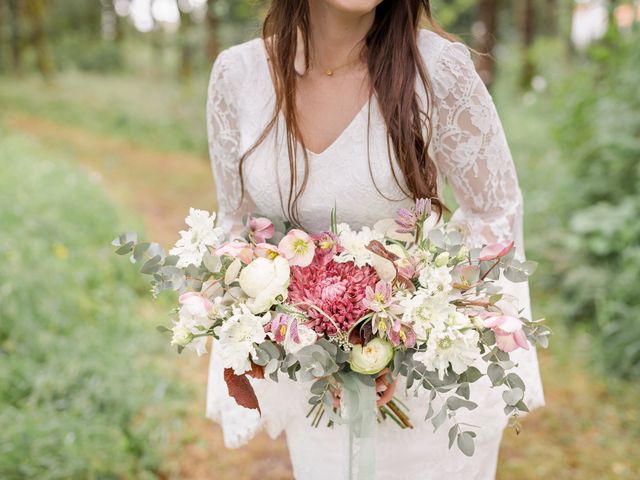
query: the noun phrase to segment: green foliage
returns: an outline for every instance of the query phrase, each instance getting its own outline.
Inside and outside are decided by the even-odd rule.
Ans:
[[[153,354],[164,340],[146,324],[141,324],[136,309],[143,284],[137,282],[133,269],[114,258],[108,245],[109,238],[118,224],[117,214],[95,184],[79,171],[51,158],[49,153],[33,147],[32,140],[4,134],[0,150],[0,313],[0,477],[4,479],[153,478],[160,465],[162,447],[169,432],[165,428],[177,391],[170,374],[153,364]]]
[[[638,293],[637,275],[640,270],[640,174],[640,97],[637,92],[640,75],[640,52],[637,47],[640,35],[630,37],[608,38],[589,52],[590,59],[575,72],[557,94],[558,110],[563,113],[555,124],[555,136],[569,165],[574,185],[570,192],[562,192],[559,202],[568,230],[564,244],[570,255],[563,282],[563,292],[570,306],[568,314],[576,322],[590,322],[601,342],[601,356],[608,371],[630,378],[640,378],[640,297]]]

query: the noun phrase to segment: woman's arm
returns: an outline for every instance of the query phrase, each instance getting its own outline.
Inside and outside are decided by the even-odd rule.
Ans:
[[[235,70],[240,66],[235,64],[233,55],[227,50],[221,53],[214,63],[209,82],[206,113],[209,150],[213,173],[216,186],[218,205],[217,225],[227,230],[232,236],[240,234],[243,228],[243,216],[252,211],[253,207],[247,195],[240,205],[242,195],[239,172],[240,146],[240,133],[241,129],[236,101],[238,97],[237,89],[239,85]]]
[[[515,240],[518,251],[523,257],[522,226],[522,199],[515,168],[500,120],[491,97],[476,71],[467,49],[461,43],[452,43],[444,47],[437,64],[433,81],[435,96],[435,106],[433,146],[436,164],[451,186],[459,206],[453,217],[454,221],[464,222],[468,226],[469,242],[472,246],[506,240]]]

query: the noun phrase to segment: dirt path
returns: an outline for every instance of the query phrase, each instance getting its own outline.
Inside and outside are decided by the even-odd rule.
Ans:
[[[75,127],[57,124],[41,118],[22,114],[12,114],[4,118],[9,128],[35,136],[44,146],[61,150],[71,159],[101,178],[113,199],[136,214],[142,216],[149,237],[168,246],[176,240],[178,231],[184,227],[184,218],[190,206],[212,210],[215,206],[215,192],[208,162],[205,158],[184,154],[174,154],[150,150],[125,141],[102,137]],[[282,480],[292,478],[286,447],[284,440],[271,441],[266,435],[261,435],[244,448],[233,450],[225,450],[221,429],[215,424],[204,418],[204,412],[207,365],[206,359],[183,355],[176,358],[182,370],[189,373],[187,379],[193,386],[196,397],[185,415],[184,426],[169,450],[176,453],[167,464],[168,478],[191,480]]]
[[[512,429],[507,431],[502,445],[499,480],[522,479],[564,478],[568,479],[633,478],[633,441],[612,443],[611,438],[628,435],[629,426],[637,423],[633,407],[624,416],[602,406],[613,400],[602,383],[595,381],[584,365],[567,355],[541,352],[541,365],[546,388],[547,408],[535,412],[523,420],[524,433],[517,437]],[[62,151],[75,161],[103,179],[108,191],[116,201],[143,218],[150,237],[168,245],[175,241],[188,206],[214,209],[215,194],[207,160],[203,157],[154,151],[126,142],[89,133],[79,128],[61,125],[36,117],[16,113],[4,116],[9,127],[33,135],[44,145]],[[207,361],[184,355],[176,358],[180,369],[191,373],[186,378],[193,386],[195,397],[186,414],[184,427],[170,450],[175,453],[167,464],[167,477],[172,479],[201,480],[282,480],[291,478],[290,467],[284,440],[272,441],[262,434],[243,449],[224,450],[221,430],[203,417]]]

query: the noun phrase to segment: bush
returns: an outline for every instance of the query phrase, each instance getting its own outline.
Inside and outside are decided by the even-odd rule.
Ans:
[[[569,230],[564,243],[570,255],[563,281],[563,292],[569,307],[569,316],[575,321],[589,324],[601,342],[601,357],[607,370],[628,378],[640,378],[640,296],[638,292],[637,276],[640,271],[640,137],[640,97],[637,92],[640,75],[640,51],[637,47],[640,34],[624,38],[610,37],[589,52],[589,62],[572,74],[558,94],[558,111],[564,112],[555,126],[555,135],[569,164],[575,187],[569,192],[563,192],[556,204],[561,206]]]
[[[153,363],[153,354],[163,341],[148,325],[137,320],[138,297],[135,289],[143,289],[131,267],[115,258],[108,243],[119,225],[117,215],[96,184],[78,170],[62,163],[32,146],[33,141],[4,134],[0,146],[0,336],[0,479],[148,478],[158,469],[166,432],[158,420],[171,414],[158,407],[169,408],[177,393],[171,376]]]

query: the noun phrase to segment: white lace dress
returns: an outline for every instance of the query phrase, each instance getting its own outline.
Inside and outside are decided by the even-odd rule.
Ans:
[[[519,255],[524,256],[522,236],[522,199],[511,155],[493,101],[479,78],[465,46],[444,39],[424,29],[419,34],[419,45],[434,87],[434,128],[431,152],[439,172],[439,187],[447,179],[460,206],[453,218],[468,225],[470,245],[515,238]],[[236,210],[240,197],[239,158],[261,134],[274,112],[274,91],[263,40],[256,39],[221,52],[212,69],[207,112],[210,152],[217,189],[220,225],[237,232],[247,211],[284,217],[278,191],[288,192],[289,172],[282,116],[278,136],[275,129],[245,163],[246,195],[240,210]],[[393,217],[397,208],[413,204],[395,183],[387,155],[384,123],[374,96],[329,148],[318,154],[309,152],[310,181],[299,203],[301,221],[312,230],[328,230],[330,210],[337,205],[338,219],[354,226],[371,225],[381,218]],[[244,409],[229,398],[214,344],[211,358],[206,415],[222,425],[226,446],[235,448],[246,443],[263,427],[273,438],[285,431],[295,476],[299,480],[342,478],[346,461],[345,428],[311,427],[306,417],[309,385],[282,378],[278,385],[269,381],[253,381],[263,413]],[[377,428],[376,462],[377,480],[443,479],[494,479],[500,439],[507,420],[502,411],[501,389],[491,389],[488,381],[480,381],[471,387],[479,408],[459,418],[480,426],[475,456],[468,458],[455,449],[448,450],[446,425],[435,434],[430,422],[423,421],[427,407],[427,398],[405,398],[415,429],[403,432],[392,422],[385,422]],[[540,407],[544,402],[536,354],[534,350],[518,352],[519,372],[527,384],[526,401],[530,408]],[[529,308],[529,293],[527,284],[505,284],[509,288]],[[369,143],[367,139],[367,118],[370,114]],[[373,180],[386,197],[377,192]]]

